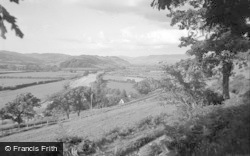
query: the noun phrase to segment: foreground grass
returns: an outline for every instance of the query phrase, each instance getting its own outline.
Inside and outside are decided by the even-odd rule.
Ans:
[[[117,127],[130,127],[134,125],[141,120],[148,116],[156,116],[162,113],[171,113],[175,110],[175,106],[169,106],[163,109],[164,108],[157,103],[154,99],[146,99],[132,104],[126,105],[120,105],[108,108],[98,109],[100,110],[84,111],[82,112],[80,117],[76,117],[71,119],[67,122],[63,124],[64,127],[69,135],[73,136],[77,136],[84,137],[88,136],[89,139],[94,140],[98,139],[111,130]],[[32,141],[54,141],[57,136],[57,131],[61,128],[56,125],[53,125],[21,133],[16,134],[9,136],[1,138],[0,139],[1,142],[8,141],[25,141],[23,142]]]
[[[91,141],[85,138],[78,146],[78,155],[107,155],[112,156],[139,155],[143,156],[162,155],[172,153],[173,155],[198,156],[202,155],[204,156],[243,155],[250,154],[250,133],[249,135],[250,127],[250,114],[249,91],[242,98],[235,100],[234,99],[226,101],[225,104],[217,106],[208,106],[194,111],[192,121],[186,121],[184,117],[177,114],[171,116],[167,114],[162,114],[158,116],[150,117],[145,118],[132,127],[122,128],[115,128],[104,135],[101,139],[93,140]],[[156,141],[160,138],[165,138],[160,141]]]

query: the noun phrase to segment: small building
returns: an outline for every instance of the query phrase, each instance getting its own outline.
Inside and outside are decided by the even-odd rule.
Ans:
[[[126,99],[121,99],[118,104],[123,104],[128,102],[128,100]]]
[[[123,99],[121,99],[118,104],[124,104],[125,103]]]

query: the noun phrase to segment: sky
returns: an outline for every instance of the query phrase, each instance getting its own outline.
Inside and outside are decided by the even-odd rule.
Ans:
[[[24,39],[16,37],[14,31],[11,31],[9,23],[5,23],[8,29],[7,39],[0,38],[0,50],[5,50],[23,53],[60,53],[74,55],[84,55],[119,56],[129,56],[133,57],[151,55],[178,54],[184,54],[187,49],[178,47],[180,37],[186,35],[187,31],[182,31],[175,27],[170,26],[170,18],[166,17],[167,11],[160,11],[150,6],[151,0],[25,0],[21,0],[19,5],[9,2],[9,0],[1,0],[0,4],[4,6],[9,12],[17,18],[17,23],[24,34]]]

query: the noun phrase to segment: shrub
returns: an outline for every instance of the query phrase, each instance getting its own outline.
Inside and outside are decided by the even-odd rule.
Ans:
[[[143,80],[134,84],[134,87],[139,93],[144,94],[148,94],[148,93],[153,91],[161,87],[161,85],[160,81],[152,79],[153,78],[150,78]]]
[[[68,143],[74,145],[76,145],[82,142],[83,139],[81,137],[75,136],[63,136],[65,137],[58,138],[55,140],[59,142]]]
[[[77,148],[77,150],[80,155],[84,154],[85,155],[89,155],[95,153],[97,149],[97,147],[95,143],[87,139],[86,139],[80,143]]]
[[[242,95],[241,94],[242,100],[242,102],[245,104],[250,104],[250,90],[249,90],[246,92]]]
[[[250,87],[250,80],[246,79],[243,75],[237,75],[231,82],[230,91],[235,94],[244,94]]]
[[[207,156],[211,155],[215,156],[228,155],[242,155],[250,153],[250,149],[249,148],[250,144],[250,140],[248,139],[250,136],[249,132],[250,128],[250,105],[237,104],[237,105],[229,107],[225,107],[209,106],[209,111],[205,114],[201,114],[195,119],[182,125],[177,126],[176,131],[167,130],[170,136],[174,138],[174,141],[169,144],[168,149],[175,149],[181,155],[200,155]]]
[[[205,103],[203,104],[207,105],[211,105],[212,104],[214,105],[218,104],[222,104],[222,103],[224,100],[223,96],[220,94],[213,91],[209,89],[207,89],[204,91]]]

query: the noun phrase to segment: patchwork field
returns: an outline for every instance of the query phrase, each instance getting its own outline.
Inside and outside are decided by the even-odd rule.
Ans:
[[[104,80],[109,80],[122,81],[126,81],[130,79],[131,80],[135,80],[135,82],[138,82],[143,80],[143,78],[137,77],[124,76],[114,75],[106,75],[102,78],[104,78]]]
[[[120,89],[122,92],[123,88],[127,93],[133,92],[131,93],[138,93],[137,90],[136,91],[133,87],[133,84],[132,83],[122,82],[108,81],[107,86],[108,88],[115,89]]]
[[[1,91],[0,94],[0,108],[2,108],[6,103],[15,99],[18,94],[30,92],[31,93],[37,97],[41,99],[45,99],[47,96],[60,91],[62,90],[64,85],[69,81],[67,80],[63,80],[65,81],[62,81],[51,83],[39,85],[28,87],[16,90],[9,91],[11,90]]]
[[[63,123],[63,128],[58,125],[53,125],[34,130],[24,132],[0,138],[0,142],[9,141],[25,141],[23,142],[33,141],[37,142],[42,141],[53,141],[58,135],[61,131],[65,131],[68,135],[75,135],[83,137],[87,137],[90,139],[98,139],[111,130],[117,127],[128,127],[136,125],[139,121],[149,116],[156,116],[162,113],[167,113],[171,114],[176,108],[172,105],[169,105],[164,107],[159,105],[155,98],[148,98],[150,99],[145,99],[138,102],[133,103],[125,105],[120,105],[112,107],[95,110],[91,110],[82,112],[80,117],[73,117],[67,122]]]
[[[14,73],[0,74],[0,77],[12,77],[21,78],[19,77],[26,78],[70,78],[83,73],[83,72],[72,73],[67,71],[60,71],[56,72],[30,72]]]
[[[65,80],[46,84],[42,84],[23,88],[15,90],[10,90],[0,91],[0,108],[3,107],[6,103],[11,101],[15,99],[18,94],[30,92],[31,93],[35,96],[39,98],[43,101],[44,100],[50,95],[60,91],[63,89],[64,85],[69,83],[72,88],[80,86],[87,86],[96,79],[96,74],[88,74],[90,75],[74,80]],[[45,80],[43,79],[32,79],[35,77],[46,77],[50,76],[54,77],[61,76],[59,77],[75,76],[76,74],[77,73],[72,74],[69,72],[38,72],[33,74],[31,73],[20,73],[4,74],[2,75],[17,76],[15,77],[22,76],[20,77],[27,76],[32,76],[32,78],[31,79],[15,78],[4,79],[0,79],[0,85],[5,86],[16,85],[22,83],[30,83]],[[47,74],[48,75],[43,75],[43,74]]]
[[[50,80],[52,79],[27,79],[23,78],[25,79],[11,78],[1,78],[0,81],[0,86],[4,87],[13,86],[24,84],[38,82]]]

